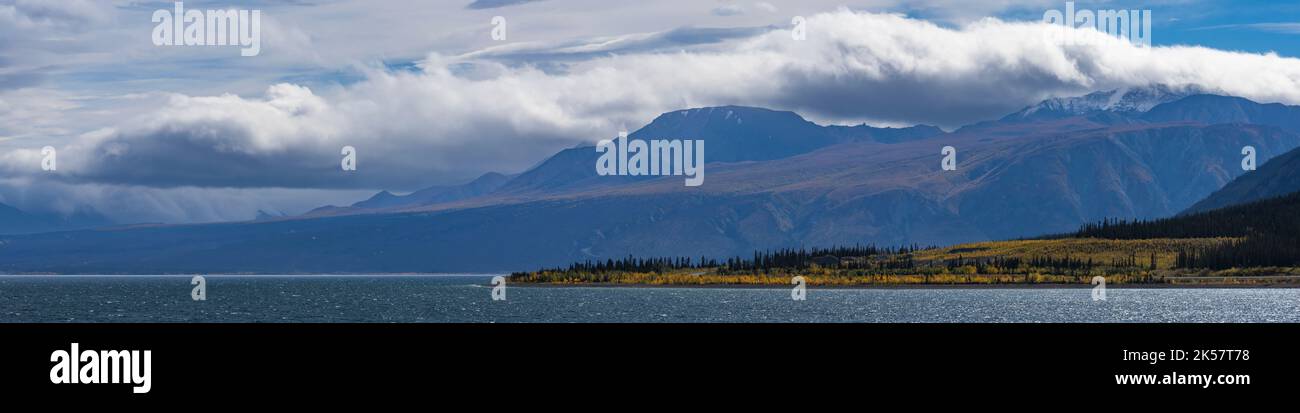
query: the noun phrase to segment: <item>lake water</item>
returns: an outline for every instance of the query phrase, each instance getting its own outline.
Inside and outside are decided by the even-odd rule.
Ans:
[[[1092,301],[1089,289],[808,289],[806,301],[791,301],[789,288],[641,288],[508,286],[505,301],[493,301],[489,276],[208,276],[206,301],[192,301],[189,276],[0,276],[0,322],[1295,322],[1300,321],[1300,289],[1108,289],[1106,301]]]

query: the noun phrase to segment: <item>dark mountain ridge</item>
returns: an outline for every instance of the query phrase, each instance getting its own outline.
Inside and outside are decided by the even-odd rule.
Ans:
[[[498,173],[489,172],[468,183],[460,185],[436,186],[425,188],[407,195],[395,195],[387,191],[382,191],[369,199],[353,204],[351,208],[370,209],[378,209],[427,205],[455,201],[491,193],[509,181],[512,177]]]
[[[1300,192],[1300,149],[1294,149],[1268,161],[1255,170],[1242,175],[1211,195],[1188,208],[1184,213],[1188,214],[1208,211],[1286,195]]]
[[[996,122],[947,133],[928,128],[892,130],[866,127],[820,126],[791,113],[738,107],[696,109],[666,113],[631,135],[635,139],[707,139],[705,185],[685,188],[680,177],[599,177],[593,168],[597,155],[593,147],[569,148],[484,193],[426,204],[392,204],[393,194],[372,199],[381,208],[364,214],[305,217],[264,222],[128,228],[0,238],[0,271],[105,272],[406,272],[491,271],[536,268],[583,260],[628,256],[734,256],[761,250],[798,246],[941,244],[1032,236],[1070,231],[1085,223],[1115,217],[1150,219],[1174,215],[1240,175],[1240,146],[1257,146],[1261,162],[1300,145],[1300,137],[1272,115],[1251,115],[1255,109],[1228,109],[1247,117],[1224,117],[1196,108],[1204,102],[1185,98],[1155,105],[1147,112],[1112,112],[1032,121]],[[940,148],[957,147],[958,170],[942,171]],[[1250,120],[1274,124],[1208,123],[1195,118],[1204,115],[1216,119]]]

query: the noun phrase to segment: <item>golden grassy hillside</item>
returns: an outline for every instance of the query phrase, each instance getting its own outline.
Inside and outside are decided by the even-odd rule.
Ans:
[[[561,284],[678,285],[790,285],[793,277],[801,275],[809,286],[900,285],[938,285],[1089,284],[1094,276],[1104,276],[1109,284],[1147,283],[1160,284],[1267,284],[1300,282],[1300,268],[1260,268],[1214,271],[1173,270],[1178,251],[1212,246],[1234,239],[1221,238],[1119,240],[1072,238],[1062,239],[985,242],[922,250],[903,255],[859,257],[837,257],[843,262],[872,263],[909,257],[914,264],[909,268],[876,268],[859,266],[854,269],[814,265],[803,268],[776,268],[741,270],[719,267],[665,269],[661,271],[592,271],[548,270],[513,274],[511,282]],[[1083,268],[1067,269],[1034,265],[1031,260],[1046,257],[1083,261],[1093,264]],[[991,263],[995,259],[1018,259],[1023,261],[1014,268],[1001,268]],[[1157,261],[1154,270],[1150,266],[1152,253]],[[969,264],[981,260],[980,265]]]
[[[1206,247],[1233,240],[1233,238],[1150,239],[1136,240],[1121,240],[1082,238],[1070,238],[1066,239],[1001,241],[964,244],[943,248],[923,250],[914,254],[915,260],[922,261],[951,260],[960,257],[967,259],[996,257],[1028,259],[1042,256],[1063,257],[1067,256],[1084,260],[1091,259],[1098,263],[1109,263],[1115,260],[1131,258],[1135,255],[1139,263],[1145,265],[1149,263],[1150,254],[1155,252],[1157,260],[1157,268],[1172,268],[1178,250],[1201,247]]]

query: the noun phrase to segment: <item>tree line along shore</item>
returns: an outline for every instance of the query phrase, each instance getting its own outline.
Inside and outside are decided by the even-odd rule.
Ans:
[[[1109,284],[1232,285],[1300,285],[1300,193],[1277,198],[1191,215],[1144,221],[1106,220],[1082,226],[1077,232],[1031,239],[974,243],[947,247],[879,247],[874,245],[843,247],[785,249],[755,252],[752,256],[721,259],[702,257],[623,258],[579,262],[560,267],[511,274],[512,283],[650,285],[790,285],[792,277],[801,276],[812,286],[897,285],[1089,284],[1099,275]]]

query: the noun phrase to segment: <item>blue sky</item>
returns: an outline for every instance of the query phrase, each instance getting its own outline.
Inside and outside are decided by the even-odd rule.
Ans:
[[[356,1],[186,1],[187,9],[257,9],[263,14],[262,53],[246,58],[230,47],[159,47],[151,43],[151,14],[173,2],[76,0],[68,1],[0,0],[0,202],[31,210],[69,211],[84,207],[113,212],[121,221],[186,222],[248,219],[261,209],[295,214],[319,205],[352,203],[378,190],[410,191],[428,185],[463,182],[487,171],[516,173],[560,149],[594,141],[641,126],[661,112],[691,107],[733,104],[792,110],[821,123],[933,124],[948,128],[1000,116],[1048,97],[1157,83],[1197,87],[1267,102],[1300,103],[1300,4],[1258,1],[1197,1],[1189,0],[1076,2],[1077,9],[1151,9],[1154,49],[1137,49],[1118,41],[1079,46],[1047,43],[1040,23],[1045,10],[1064,10],[1065,1],[972,0],[755,1],[747,0],[627,2],[602,0]],[[358,175],[330,176],[342,145],[356,146],[365,157]],[[46,144],[60,149],[60,172],[46,175],[31,167]],[[791,41],[793,16],[807,18],[807,41]],[[492,17],[506,17],[508,38],[492,39]]]
[[[1282,55],[1300,57],[1300,2],[1244,0],[1231,1],[1225,0],[1176,0],[1172,1],[1086,1],[1074,2],[1079,9],[1128,9],[1151,10],[1154,16],[1153,24],[1156,35],[1153,41],[1156,45],[1199,45],[1227,50],[1236,50],[1260,53],[1275,52]],[[1065,10],[1064,1],[1050,2],[1006,2],[1006,7],[988,15],[1008,20],[1040,20],[1045,9]],[[899,12],[926,19],[950,19],[953,17],[941,9],[904,5],[895,8]]]
[[[1239,1],[1174,2],[1166,5],[1154,5],[1149,7],[1158,18],[1154,43],[1158,45],[1173,45],[1177,44],[1200,45],[1225,50],[1235,50],[1260,53],[1275,52],[1283,56],[1300,57],[1300,2],[1246,0]]]

